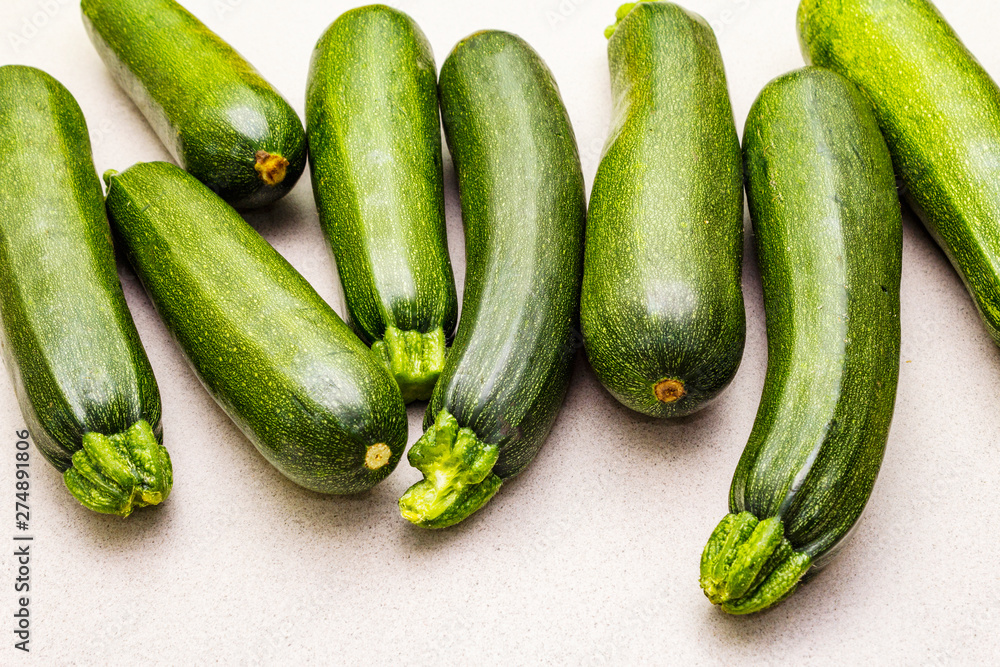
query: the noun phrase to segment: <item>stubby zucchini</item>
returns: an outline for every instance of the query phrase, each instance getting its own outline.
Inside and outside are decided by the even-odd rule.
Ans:
[[[1000,343],[1000,181],[996,176],[1000,158],[1000,89],[964,45],[932,3],[922,0],[804,0],[798,11],[799,35],[807,62],[833,69],[854,82],[872,102],[910,205],[942,248],[965,283],[994,342]]]
[[[772,606],[793,592],[804,574],[827,563],[860,516],[868,500],[882,460],[894,407],[899,367],[900,317],[901,214],[889,153],[868,100],[845,78],[821,68],[808,68],[783,76],[767,85],[753,105],[744,132],[744,151],[749,205],[755,232],[767,321],[768,367],[757,419],[733,479],[729,503],[731,512],[712,534],[701,560],[701,585],[710,600],[732,614],[747,614]]]
[[[0,66],[0,159],[5,169],[0,184],[0,341],[22,413],[39,450],[63,475],[66,486],[83,505],[98,512],[127,516],[136,508],[164,502],[173,486],[170,457],[162,444],[161,407],[156,381],[125,301],[118,277],[100,181],[95,170],[86,123],[80,108],[68,90],[46,73],[25,66]]]
[[[424,436],[411,448],[408,459],[426,476],[400,499],[401,515],[420,526],[437,529],[457,523],[480,508],[496,493],[503,480],[521,472],[532,461],[549,432],[565,397],[576,347],[575,331],[581,278],[585,207],[584,183],[573,130],[552,74],[531,47],[514,34],[485,30],[460,41],[446,60],[440,74],[441,106],[447,140],[457,173],[466,238],[467,270],[461,322],[427,411]]]
[[[174,0],[81,0],[84,24],[94,45],[116,81],[133,100],[177,162],[233,206],[247,209],[272,203],[289,192],[303,172],[307,157],[307,141],[300,118],[278,92],[238,53]]]
[[[168,163],[148,163],[104,175],[108,184],[107,207],[114,230],[158,312],[210,393],[270,463],[297,484],[317,492],[343,494],[364,491],[382,480],[394,469],[406,445],[407,419],[399,388],[382,366],[310,285],[226,203],[186,172]]]
[[[614,108],[610,134],[591,194],[581,304],[581,325],[588,357],[601,383],[621,402],[632,409],[656,417],[677,417],[702,409],[732,381],[742,358],[745,340],[745,311],[741,284],[743,245],[743,188],[740,147],[731,107],[721,55],[712,28],[700,17],[668,2],[644,2],[621,7],[608,46]]]
[[[306,112],[313,188],[324,232],[332,247],[345,294],[350,323],[393,373],[407,401],[428,399],[445,361],[446,343],[454,333],[457,316],[457,295],[446,241],[440,125],[435,64],[429,43],[414,21],[404,13],[380,4],[346,11],[324,34],[314,51],[308,85]]]

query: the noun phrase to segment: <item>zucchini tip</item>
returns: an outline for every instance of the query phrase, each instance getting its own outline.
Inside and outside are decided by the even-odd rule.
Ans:
[[[290,164],[288,160],[280,155],[268,153],[267,151],[261,150],[255,154],[255,163],[254,167],[263,182],[267,185],[273,187],[278,185],[284,181]]]
[[[167,450],[158,440],[148,422],[140,420],[126,431],[111,435],[90,432],[83,436],[82,448],[73,454],[71,467],[64,472],[64,481],[71,494],[84,506],[96,512],[128,517],[136,508],[159,504],[167,499],[172,487],[172,467]]]
[[[606,38],[610,39],[615,32],[622,21],[632,10],[636,6],[641,2],[633,2],[621,5],[615,13],[616,22],[606,28],[604,33]]]
[[[795,551],[785,536],[782,521],[775,517],[761,521],[748,512],[726,515],[712,534],[702,554],[700,584],[709,600],[727,613],[737,615],[754,613],[776,605],[794,592],[802,578],[812,565],[812,558],[807,554]]]
[[[384,443],[378,443],[368,447],[366,452],[365,461],[365,467],[373,471],[381,468],[388,464],[392,457],[392,450]]]
[[[376,356],[389,371],[399,385],[405,402],[409,403],[415,400],[428,400],[444,366],[446,351],[446,341],[443,328],[439,327],[430,332],[405,331],[389,326],[386,330],[383,340],[374,342],[372,349]]]
[[[684,397],[687,394],[683,381],[676,379],[664,379],[657,383],[654,388],[654,393],[658,401],[665,404],[675,403]]]
[[[470,428],[459,428],[456,418],[446,410],[440,410],[434,423],[410,450],[408,457],[410,464],[422,472],[425,479],[410,487],[399,501],[401,515],[412,523],[425,528],[443,528],[459,523],[482,507],[500,488],[502,481],[492,470],[499,457],[499,447],[481,442]]]

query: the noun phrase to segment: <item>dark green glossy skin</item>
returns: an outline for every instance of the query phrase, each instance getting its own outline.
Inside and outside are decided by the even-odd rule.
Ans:
[[[137,105],[166,147],[181,165],[229,203],[239,208],[252,208],[272,203],[289,192],[301,175],[307,160],[307,141],[301,121],[291,107],[271,85],[231,47],[174,0],[82,0],[83,22],[97,51],[115,79]],[[274,185],[266,183],[257,169],[260,152],[284,158],[288,163],[282,179]]]
[[[791,594],[806,573],[827,563],[862,513],[880,467],[893,413],[899,369],[900,325],[901,213],[890,156],[869,103],[852,83],[828,70],[807,67],[775,79],[763,89],[749,113],[743,140],[747,192],[761,274],[768,338],[768,368],[756,421],[732,481],[728,514],[713,534],[702,556],[701,583],[708,597],[729,613],[744,614],[767,608]]]
[[[115,231],[159,313],[208,390],[269,462],[299,485],[318,492],[344,494],[362,491],[383,480],[394,468],[406,445],[407,419],[399,389],[375,358],[309,284],[227,204],[183,170],[167,163],[139,164],[120,174],[109,176],[107,207]],[[381,444],[392,452],[374,471],[366,465],[366,457]]]
[[[639,3],[618,22],[608,44],[614,110],[607,146],[596,176],[590,200],[580,320],[589,360],[602,384],[625,406],[654,417],[677,417],[702,409],[731,382],[741,361],[745,339],[745,312],[741,284],[743,245],[743,190],[740,146],[728,94],[722,59],[713,31],[702,18],[670,3]],[[656,386],[667,379],[683,383],[684,396],[658,398]]]
[[[387,327],[423,333],[441,330],[447,340],[453,338],[459,305],[446,240],[441,136],[435,63],[430,45],[416,23],[406,14],[382,5],[372,5],[347,11],[325,33],[314,50],[308,85],[306,110],[313,188],[324,232],[333,249],[352,326],[367,343],[385,340]],[[423,390],[420,398],[428,399],[436,375]]]
[[[920,0],[804,0],[798,9],[799,36],[806,61],[838,71],[854,82],[871,100],[908,200],[963,279],[993,340],[1000,344],[1000,201],[1000,180],[996,177],[1000,158],[1000,90],[930,1]]]
[[[900,347],[899,295],[901,255],[900,208],[889,156],[867,100],[845,79],[820,68],[806,68],[775,80],[764,89],[750,113],[743,136],[748,197],[761,271],[768,336],[768,369],[757,419],[733,480],[730,499],[731,511],[751,511],[757,518],[780,517],[792,546],[817,559],[835,546],[854,524],[865,506],[881,463],[895,403]]]
[[[61,472],[69,469],[86,433],[94,432],[110,436],[123,433],[142,419],[150,425],[158,442],[162,440],[160,399],[154,376],[125,301],[117,274],[109,226],[104,211],[102,189],[93,164],[90,141],[82,112],[70,93],[51,76],[30,67],[8,66],[0,68],[0,156],[6,173],[0,181],[0,308],[3,352],[24,417],[40,453]]]
[[[324,231],[334,250],[352,324],[367,343],[382,339],[387,325],[403,330],[428,332],[442,326],[450,340],[457,320],[457,296],[446,244],[440,126],[438,111],[436,71],[430,44],[411,17],[381,4],[349,10],[330,27],[315,47],[308,86],[306,114],[310,142],[313,185]]]
[[[441,108],[447,140],[457,171],[466,241],[467,268],[462,314],[456,337],[428,407],[424,426],[430,427],[441,409],[447,409],[461,427],[469,427],[482,442],[499,446],[500,456],[492,472],[503,479],[519,473],[534,458],[556,418],[567,389],[576,346],[575,331],[580,288],[586,201],[583,178],[574,133],[551,72],[530,46],[514,34],[485,30],[460,41],[446,60],[440,74]]]

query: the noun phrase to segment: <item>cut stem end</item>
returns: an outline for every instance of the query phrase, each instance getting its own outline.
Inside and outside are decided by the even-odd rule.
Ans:
[[[386,329],[384,340],[374,342],[372,350],[393,376],[400,387],[405,402],[409,403],[415,400],[428,400],[444,366],[446,351],[445,333],[441,327],[426,333],[415,331],[403,331],[391,326]]]
[[[71,467],[64,472],[64,482],[73,496],[86,507],[97,512],[126,517],[136,508],[159,504],[167,499],[172,487],[172,467],[168,452],[158,441],[149,424],[143,419],[124,432],[108,436],[93,432],[84,435],[81,449],[73,454]]]
[[[794,550],[784,535],[782,522],[775,517],[760,521],[749,512],[727,515],[714,531],[702,555],[700,584],[709,600],[727,613],[739,615],[757,612],[777,604],[793,593],[802,578],[812,565],[812,557]]]
[[[499,447],[481,442],[470,428],[459,428],[457,421],[447,410],[440,410],[434,423],[411,449],[408,455],[410,464],[422,472],[425,479],[411,487],[399,500],[401,515],[410,522],[425,528],[444,528],[460,522],[481,508],[500,488],[502,481],[492,470],[499,457]]]
[[[384,443],[378,443],[368,447],[365,459],[365,466],[370,470],[377,470],[385,466],[391,460],[392,454],[391,449]]]
[[[621,5],[616,12],[615,16],[616,20],[614,24],[607,27],[604,32],[606,38],[610,39],[613,35],[622,21],[631,11],[636,5],[640,4],[640,2],[633,2]]]

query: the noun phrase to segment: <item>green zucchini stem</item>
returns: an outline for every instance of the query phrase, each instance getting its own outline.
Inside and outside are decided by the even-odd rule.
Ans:
[[[760,521],[749,512],[726,515],[712,534],[702,555],[700,584],[709,600],[728,613],[738,615],[754,613],[775,605],[793,593],[803,576],[813,564],[809,555],[795,551],[784,535],[782,521],[773,517]]]
[[[605,30],[605,37],[610,39],[616,30],[618,26],[631,11],[636,6],[641,2],[633,2],[621,5],[615,14],[616,20],[615,24],[608,26]]]
[[[408,456],[409,463],[424,474],[425,479],[412,486],[400,499],[399,504],[402,516],[416,525],[427,528],[444,528],[460,522],[481,508],[498,491],[502,481],[492,470],[499,456],[499,447],[481,442],[470,428],[459,428],[457,420],[446,410],[440,410],[434,423],[410,450]]]
[[[446,354],[446,343],[443,328],[439,327],[431,332],[403,331],[391,326],[386,329],[384,340],[375,342],[371,349],[388,369],[400,387],[405,402],[409,403],[415,400],[428,400],[443,368]]]
[[[125,432],[112,435],[104,435],[93,432],[83,435],[82,448],[73,454],[71,467],[64,472],[64,481],[71,494],[86,507],[97,512],[127,517],[136,508],[159,504],[167,498],[172,488],[172,468],[168,452],[159,442],[149,424],[144,420],[140,420]]]

